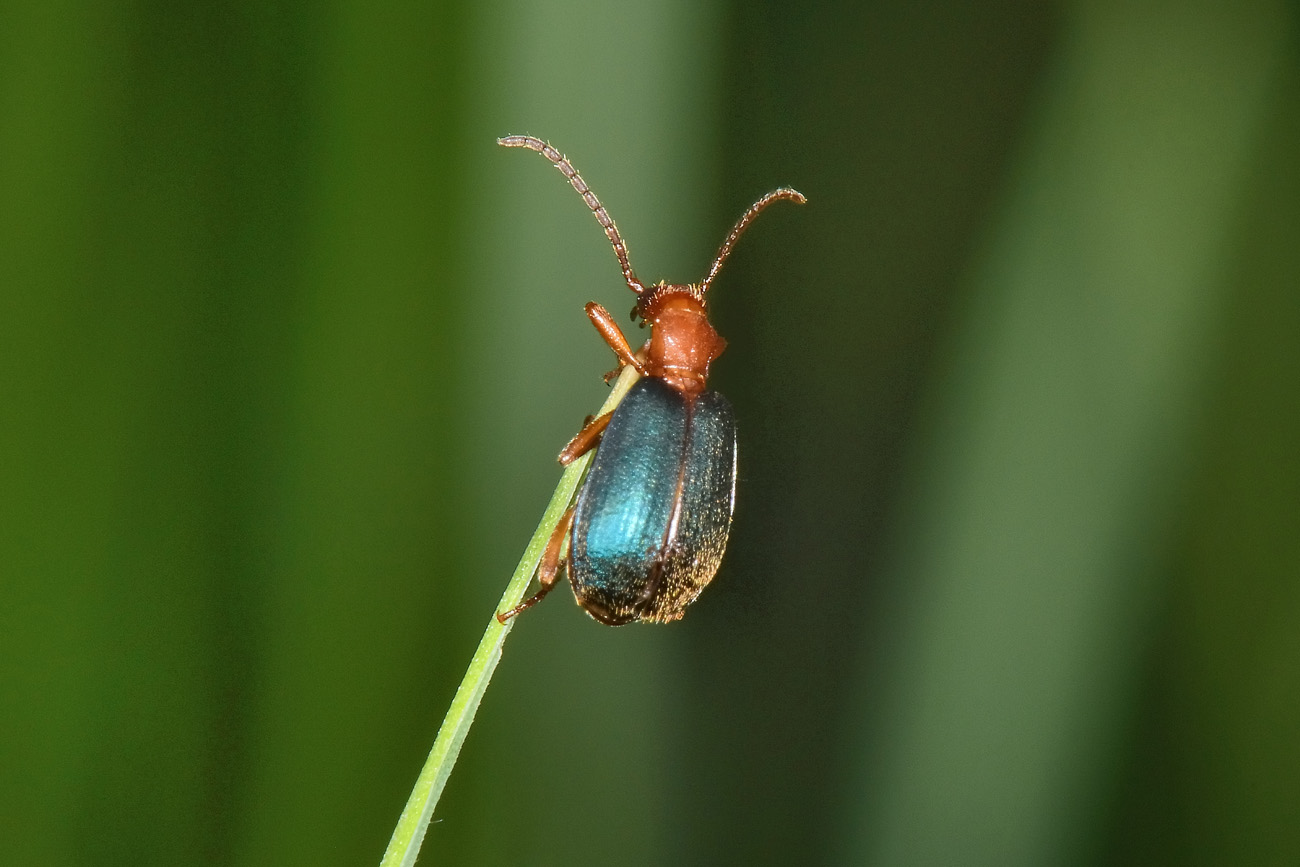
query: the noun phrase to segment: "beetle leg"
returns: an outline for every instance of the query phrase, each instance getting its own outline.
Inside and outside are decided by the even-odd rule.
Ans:
[[[561,554],[564,542],[572,526],[574,511],[574,507],[570,506],[557,525],[546,545],[538,569],[539,590],[533,595],[507,611],[495,614],[498,622],[504,625],[510,619],[539,602],[553,589],[557,582]]]
[[[572,438],[559,455],[558,460],[561,465],[566,466],[576,459],[592,449],[597,443],[604,430],[608,425],[613,413],[611,411],[595,418],[589,418],[580,431]]]
[[[625,365],[620,361],[617,366],[603,375],[603,380],[607,386],[621,373]],[[640,362],[637,370],[645,375],[643,370],[647,355],[648,342],[634,353],[634,357]]]
[[[612,316],[604,307],[595,302],[589,302],[585,308],[587,315],[602,337],[614,352],[620,361],[620,366],[631,365],[643,376],[647,374],[643,361],[631,348],[626,338]],[[611,378],[606,374],[606,383]]]

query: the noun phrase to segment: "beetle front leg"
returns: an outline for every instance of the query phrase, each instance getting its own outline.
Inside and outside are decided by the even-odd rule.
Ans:
[[[585,307],[586,313],[602,337],[614,352],[620,361],[620,366],[631,365],[643,376],[648,375],[643,360],[631,348],[626,338],[610,313],[601,305],[595,302],[589,302]],[[605,378],[607,383],[612,378],[608,373]]]
[[[602,378],[604,382],[607,386],[620,375],[625,365],[620,360],[616,367],[605,373]],[[642,369],[646,360],[648,343],[634,353],[634,358],[641,364],[637,368],[638,372],[644,373]]]
[[[539,590],[533,595],[507,611],[496,613],[496,619],[503,625],[510,619],[539,602],[553,589],[557,582],[562,548],[573,522],[574,507],[570,506],[559,521],[544,550],[538,569]]]

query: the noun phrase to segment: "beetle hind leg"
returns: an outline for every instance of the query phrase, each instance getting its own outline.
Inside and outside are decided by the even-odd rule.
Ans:
[[[574,506],[569,506],[549,538],[538,568],[539,590],[534,594],[509,610],[496,613],[496,619],[503,625],[512,618],[541,601],[557,584],[563,546],[573,522]]]

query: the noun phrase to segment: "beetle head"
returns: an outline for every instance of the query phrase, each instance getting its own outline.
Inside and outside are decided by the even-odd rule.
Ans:
[[[700,284],[669,284],[661,281],[638,292],[637,301],[631,312],[633,321],[640,320],[643,326],[654,321],[658,315],[659,311],[671,302],[676,305],[689,298],[702,313],[706,308],[704,294]]]
[[[740,237],[752,221],[772,202],[783,199],[802,204],[806,202],[806,196],[791,188],[780,188],[765,195],[751,205],[733,227],[717,253],[705,278],[697,284],[667,284],[662,281],[647,288],[633,278],[628,279],[629,288],[638,295],[638,302],[633,311],[633,319],[641,319],[643,323],[653,320],[668,298],[688,297],[694,300],[702,311],[706,308],[705,297],[712,283]],[[632,273],[627,264],[625,247],[621,252],[616,246],[616,251],[625,267],[625,275]]]

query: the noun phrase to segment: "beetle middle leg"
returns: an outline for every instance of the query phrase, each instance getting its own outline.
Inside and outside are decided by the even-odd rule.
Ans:
[[[560,465],[566,466],[590,450],[596,445],[612,417],[613,410],[594,418],[589,417],[583,427],[569,442],[562,450],[558,457]]]
[[[585,307],[586,313],[602,337],[614,352],[620,361],[620,366],[631,365],[642,375],[648,375],[643,361],[631,348],[626,338],[610,313],[602,306],[595,302],[589,302]],[[606,378],[607,384],[612,377],[607,373]]]
[[[498,622],[504,625],[507,621],[541,601],[557,585],[561,554],[565,540],[568,535],[573,522],[574,506],[570,506],[561,518],[546,545],[538,569],[539,590],[533,595],[507,611],[495,614]]]

